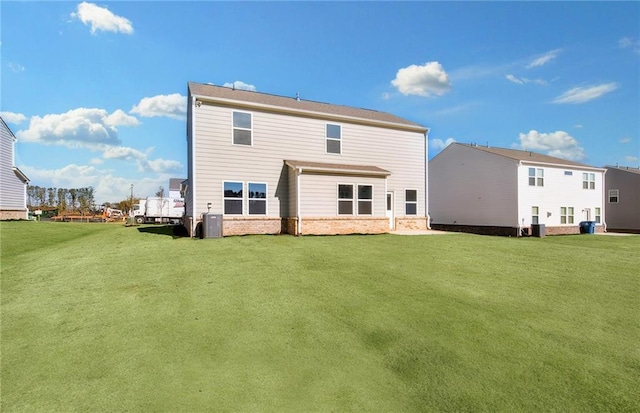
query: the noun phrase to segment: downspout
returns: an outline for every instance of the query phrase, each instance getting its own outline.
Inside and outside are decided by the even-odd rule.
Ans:
[[[605,203],[608,195],[606,189],[606,177],[607,169],[605,169],[602,176],[602,195],[601,214],[602,220],[603,230],[606,234],[607,230],[606,218],[605,207]]]
[[[516,194],[517,222],[517,237],[521,237],[522,235],[522,227],[521,222],[523,222],[525,218],[520,219],[520,215],[519,192],[519,177],[520,167],[522,167],[522,162],[521,159],[518,163],[516,178]],[[540,215],[540,211],[538,211],[539,216]]]
[[[302,235],[302,218],[301,210],[300,187],[300,183],[302,171],[302,168],[296,168],[296,208],[297,228],[296,232],[298,236]]]
[[[195,101],[196,103],[196,98],[192,96],[191,107],[191,169],[191,176],[192,182],[190,182],[191,186],[191,192],[192,200],[191,204],[192,208],[191,231],[191,237],[194,237],[197,224],[196,215],[197,206],[196,203],[196,166],[196,152],[195,150],[196,146],[195,142],[196,138],[196,116],[195,112],[196,108]]]
[[[424,172],[425,182],[424,186],[425,198],[425,215],[427,220],[426,225],[428,230],[431,230],[430,219],[428,199],[428,190],[429,186],[428,181],[428,135],[431,130],[427,128],[425,132],[425,161]]]

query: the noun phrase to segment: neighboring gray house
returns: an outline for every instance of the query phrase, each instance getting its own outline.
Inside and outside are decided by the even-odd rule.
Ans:
[[[182,198],[181,189],[181,185],[184,180],[184,178],[170,178],[169,183],[169,192],[167,196],[167,197],[172,198]]]
[[[0,220],[19,219],[28,219],[28,210],[26,204],[26,191],[29,180],[18,168],[14,166],[14,145],[17,139],[1,117],[0,120]]]
[[[606,170],[605,187],[607,196],[605,209],[607,216],[607,226],[610,231],[619,231],[640,233],[640,168],[621,167],[605,166]]]
[[[604,169],[528,151],[454,143],[448,146],[429,162],[429,212],[432,228],[486,234],[518,236],[524,233],[531,233],[532,225],[545,225],[546,234],[571,234],[580,232],[579,221],[596,221],[596,231],[601,232],[605,231],[604,198]]]
[[[291,233],[296,235],[309,234],[385,233],[393,229],[426,228],[427,181],[427,129],[420,125],[387,113],[375,111],[197,83],[188,83],[187,139],[188,143],[188,179],[183,184],[186,207],[186,226],[193,236],[204,213],[223,215],[223,235]]]

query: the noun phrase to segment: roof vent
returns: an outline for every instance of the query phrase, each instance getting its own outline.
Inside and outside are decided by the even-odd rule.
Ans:
[[[296,92],[296,101],[300,102],[298,101],[300,101],[300,96],[299,92]]]

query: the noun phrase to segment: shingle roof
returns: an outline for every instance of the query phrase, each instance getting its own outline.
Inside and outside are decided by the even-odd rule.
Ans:
[[[636,174],[640,175],[640,168],[629,167],[615,166],[605,166],[605,168],[609,169],[613,169],[622,171]]]
[[[286,164],[294,168],[299,168],[306,170],[320,172],[340,173],[345,174],[356,174],[375,175],[386,176],[391,175],[391,172],[376,166],[360,165],[353,165],[329,163],[313,162],[290,160],[285,160],[285,164]]]
[[[334,117],[354,118],[359,119],[403,126],[424,131],[428,129],[419,124],[388,113],[372,110],[305,100],[294,97],[288,97],[207,84],[188,82],[188,89],[192,95],[215,100],[229,100],[262,106],[287,109],[295,112],[311,114],[311,113],[328,115]]]
[[[519,161],[528,162],[541,163],[579,167],[596,168],[589,165],[568,160],[551,156],[529,151],[492,147],[480,146],[469,144],[455,143],[453,144],[461,145],[508,158]]]

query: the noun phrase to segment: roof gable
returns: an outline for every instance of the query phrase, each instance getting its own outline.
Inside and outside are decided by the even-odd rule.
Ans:
[[[251,106],[259,108],[275,108],[304,115],[323,115],[329,118],[357,119],[365,121],[403,127],[424,132],[428,129],[419,124],[388,113],[372,110],[305,100],[293,97],[275,95],[201,83],[188,82],[189,94],[205,99],[222,102],[235,102],[243,106]]]
[[[538,153],[530,151],[483,146],[479,146],[472,144],[452,143],[488,153],[518,161],[553,165],[560,166],[572,167],[589,168],[593,169],[595,167],[581,163]]]
[[[630,173],[638,175],[640,175],[640,167],[638,168],[629,167],[609,166],[605,166],[606,169],[612,169],[616,170]]]

